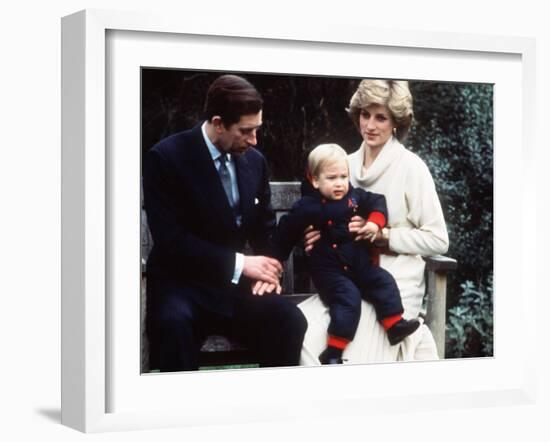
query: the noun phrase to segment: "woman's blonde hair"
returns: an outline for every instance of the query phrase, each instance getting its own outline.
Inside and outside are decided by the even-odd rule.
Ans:
[[[325,166],[334,162],[339,159],[343,159],[347,163],[347,153],[342,147],[334,143],[330,143],[328,144],[321,144],[314,148],[308,155],[308,175],[311,177],[318,177]]]
[[[400,142],[405,138],[411,126],[413,118],[413,102],[407,81],[372,79],[366,79],[361,81],[356,91],[351,98],[349,107],[347,111],[354,124],[359,128],[359,118],[361,111],[373,104],[383,105],[387,107],[394,121],[396,130],[395,136]]]

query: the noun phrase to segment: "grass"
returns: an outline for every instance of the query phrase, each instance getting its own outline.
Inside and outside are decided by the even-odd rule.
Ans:
[[[200,372],[201,371],[214,370],[233,369],[252,368],[257,368],[260,366],[257,364],[234,364],[232,365],[208,366],[203,367],[199,367]]]

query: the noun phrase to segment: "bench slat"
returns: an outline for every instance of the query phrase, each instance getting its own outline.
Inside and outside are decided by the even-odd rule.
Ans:
[[[288,211],[292,206],[301,196],[300,186],[300,182],[270,182],[271,194],[271,205],[275,211]]]

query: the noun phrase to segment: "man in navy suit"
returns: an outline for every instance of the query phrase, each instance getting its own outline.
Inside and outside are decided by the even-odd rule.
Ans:
[[[257,131],[262,123],[262,99],[256,89],[245,79],[232,75],[224,75],[215,80],[208,90],[205,107],[205,120],[190,130],[175,134],[159,142],[143,157],[143,183],[145,208],[154,244],[147,262],[147,306],[146,329],[150,345],[150,368],[165,371],[194,370],[198,368],[198,356],[202,342],[208,334],[221,330],[242,340],[257,352],[260,366],[297,366],[307,323],[300,309],[280,295],[279,278],[283,269],[280,262],[265,255],[269,238],[277,222],[270,203],[269,171],[265,158],[255,147]],[[250,256],[242,254],[247,242],[256,255]]]

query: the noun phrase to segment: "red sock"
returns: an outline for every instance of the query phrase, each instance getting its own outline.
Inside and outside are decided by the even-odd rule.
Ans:
[[[386,318],[381,319],[381,323],[384,329],[387,330],[400,320],[402,319],[402,314],[398,314],[398,315],[391,316]]]
[[[328,343],[327,341],[328,346],[334,347],[339,349],[344,350],[350,341],[346,339],[332,335],[329,335],[328,338]]]

